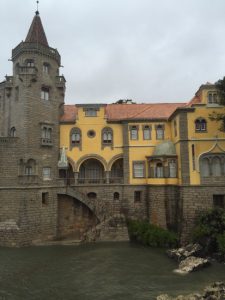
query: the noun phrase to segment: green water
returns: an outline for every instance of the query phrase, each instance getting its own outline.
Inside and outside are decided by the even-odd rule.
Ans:
[[[0,300],[35,299],[47,300],[48,299],[61,300],[65,299],[82,300],[134,300],[155,299],[156,295],[165,292],[175,295],[181,293],[186,293],[194,291],[199,291],[206,285],[214,281],[225,280],[225,264],[214,264],[210,267],[203,270],[184,276],[178,275],[172,272],[176,267],[176,263],[167,257],[162,250],[155,249],[151,249],[136,245],[132,245],[128,243],[99,243],[97,244],[89,244],[78,246],[61,246],[35,247],[16,249],[0,248]]]

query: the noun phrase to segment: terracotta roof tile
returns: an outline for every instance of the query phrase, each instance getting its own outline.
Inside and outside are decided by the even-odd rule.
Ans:
[[[136,120],[144,120],[159,119],[159,120],[163,119],[167,120],[177,108],[184,107],[188,104],[185,103],[159,103],[155,104],[109,104],[105,107],[105,111],[106,117],[108,121]],[[60,118],[60,122],[64,123],[69,122],[75,122],[78,111],[77,105],[64,105],[64,115]]]
[[[196,104],[200,104],[201,102],[201,100],[199,96],[195,96],[189,101],[191,102],[188,102],[186,106],[189,107],[190,107]]]
[[[64,113],[60,118],[60,122],[65,123],[75,122],[76,120],[77,113],[78,109],[75,105],[64,105]]]
[[[106,115],[108,120],[111,121],[128,120],[151,119],[168,119],[171,115],[178,107],[182,107],[185,106],[185,103],[158,103],[156,104],[111,104],[107,105],[106,110]]]

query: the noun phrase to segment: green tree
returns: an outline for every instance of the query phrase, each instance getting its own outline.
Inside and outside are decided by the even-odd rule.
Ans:
[[[223,79],[218,80],[215,84],[216,87],[218,92],[218,98],[220,105],[221,105],[225,106],[225,77],[223,77]],[[221,122],[220,130],[223,131],[225,131],[225,112],[224,109],[221,113],[215,112],[209,115],[210,119],[217,122]]]

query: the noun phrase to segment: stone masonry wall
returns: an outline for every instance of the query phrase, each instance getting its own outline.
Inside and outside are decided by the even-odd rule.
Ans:
[[[212,186],[205,187],[207,186],[184,186],[180,188],[180,200],[182,203],[182,211],[180,211],[180,216],[183,218],[180,220],[181,238],[183,244],[191,238],[191,232],[194,226],[196,217],[203,211],[213,208],[213,195],[225,195],[225,186]]]

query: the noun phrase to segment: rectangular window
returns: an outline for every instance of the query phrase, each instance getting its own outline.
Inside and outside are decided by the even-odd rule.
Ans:
[[[141,202],[141,193],[143,192],[139,191],[134,191],[134,202]]]
[[[33,175],[33,171],[31,166],[27,166],[25,169],[25,175],[29,175],[27,176],[32,175]]]
[[[159,140],[163,140],[164,138],[164,126],[162,125],[157,125],[156,128],[156,139]]]
[[[47,64],[43,64],[43,73],[49,74],[47,73],[49,73],[49,65]]]
[[[90,117],[96,117],[97,115],[97,110],[93,108],[87,108],[89,109],[85,109],[85,116]]]
[[[150,126],[144,126],[143,129],[143,139],[146,140],[150,140],[151,138],[151,130]]]
[[[48,101],[49,99],[49,89],[47,88],[42,88],[41,91],[41,99],[44,100]]]
[[[143,162],[133,162],[133,177],[136,178],[144,178],[145,176],[145,163]]]
[[[43,192],[42,195],[42,204],[43,206],[48,204],[48,192]]]
[[[224,195],[213,195],[213,203],[214,207],[216,207],[224,209],[225,208],[225,204],[224,197],[225,199]]]
[[[49,167],[44,167],[43,170],[43,178],[44,180],[48,180],[51,179],[51,168]]]
[[[138,138],[138,131],[137,126],[131,126],[130,133],[130,139],[133,140],[137,140]]]

